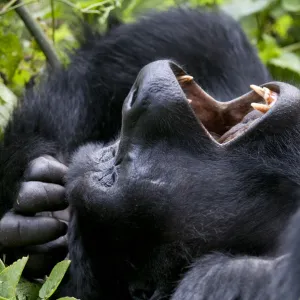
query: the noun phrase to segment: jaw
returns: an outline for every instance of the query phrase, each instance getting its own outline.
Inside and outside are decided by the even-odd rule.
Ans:
[[[192,76],[188,75],[180,68],[176,65],[172,63],[171,67],[177,80],[185,95],[186,99],[193,111],[201,126],[206,132],[211,139],[220,144],[223,144],[231,141],[243,134],[252,126],[275,105],[280,93],[278,86],[271,84],[267,84],[263,87],[253,85],[249,86],[254,90],[242,96],[227,102],[222,102],[218,101],[205,92],[194,80]]]
[[[300,131],[300,90],[290,85],[279,82],[271,82],[260,86],[250,86],[253,90],[237,98],[227,102],[218,101],[210,96],[194,81],[192,76],[188,75],[175,63],[168,61],[158,61],[148,65],[141,70],[123,106],[122,127],[120,138],[120,143],[117,148],[116,160],[115,164],[119,165],[126,156],[128,161],[137,161],[142,157],[138,154],[163,144],[161,152],[178,153],[178,157],[173,156],[175,161],[183,153],[197,154],[200,160],[199,154],[219,155],[219,149],[228,150],[236,148],[243,149],[248,142],[253,143],[253,147],[266,148],[274,148],[279,143],[268,145],[276,140],[281,141],[285,137],[294,133]]]
[[[192,76],[187,74],[175,63],[168,61],[156,61],[143,68],[139,74],[136,81],[123,106],[123,121],[121,139],[144,139],[141,143],[147,144],[153,136],[157,139],[168,139],[172,136],[183,141],[189,139],[200,139],[198,143],[206,146],[213,145],[220,147],[226,147],[232,144],[239,144],[249,138],[254,131],[259,131],[264,127],[273,127],[275,132],[277,127],[282,127],[277,115],[283,115],[289,120],[296,117],[290,110],[290,105],[300,112],[299,102],[300,98],[298,89],[287,84],[276,82],[267,83],[261,86],[250,86],[253,90],[244,95],[227,102],[218,101],[209,95],[194,81]],[[168,129],[166,125],[172,128],[173,133]],[[287,130],[294,130],[289,128],[287,123]]]

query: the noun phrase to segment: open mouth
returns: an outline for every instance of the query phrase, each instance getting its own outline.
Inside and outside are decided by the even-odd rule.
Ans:
[[[172,68],[179,84],[185,94],[186,98],[194,112],[200,123],[210,137],[215,141],[221,144],[226,143],[235,139],[244,133],[265,114],[269,111],[276,102],[279,95],[279,90],[273,85],[269,89],[267,86],[261,87],[254,85],[249,86],[253,89],[253,91],[233,100],[226,102],[219,102],[209,95],[194,81],[192,76],[186,74],[182,69],[174,67],[176,68]]]

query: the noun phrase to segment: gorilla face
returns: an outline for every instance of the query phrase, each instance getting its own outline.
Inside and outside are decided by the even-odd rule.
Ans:
[[[71,205],[75,211],[89,257],[98,256],[100,252],[110,256],[116,253],[118,263],[126,261],[126,267],[134,271],[141,265],[158,265],[161,273],[165,272],[163,265],[168,260],[179,260],[178,256],[199,255],[213,249],[260,253],[273,246],[280,230],[295,207],[299,193],[299,171],[290,169],[292,165],[299,163],[299,155],[295,156],[296,147],[299,141],[300,91],[290,85],[277,82],[266,84],[265,90],[254,87],[264,98],[255,92],[251,92],[239,98],[226,103],[218,102],[205,93],[180,67],[169,61],[158,61],[148,65],[141,70],[123,106],[121,135],[118,141],[105,147],[95,144],[82,147],[74,157],[70,170],[68,188]],[[91,233],[99,232],[99,240],[92,238]],[[177,247],[185,248],[184,254]],[[151,267],[151,272],[156,272],[155,268]]]

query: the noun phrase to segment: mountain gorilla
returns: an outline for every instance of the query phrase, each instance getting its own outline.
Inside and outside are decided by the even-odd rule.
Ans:
[[[8,124],[1,147],[1,198],[2,219],[0,224],[2,252],[14,257],[29,253],[32,260],[26,272],[35,277],[65,255],[64,238],[66,226],[60,211],[69,204],[71,213],[68,228],[68,247],[71,264],[70,271],[59,293],[89,300],[164,299],[180,300],[223,299],[296,299],[300,294],[297,284],[299,238],[292,222],[286,245],[293,244],[288,249],[278,247],[281,233],[298,206],[299,193],[300,91],[291,85],[278,82],[267,83],[263,87],[253,86],[254,91],[250,92],[249,84],[260,85],[270,81],[270,77],[237,23],[222,13],[183,9],[172,9],[165,12],[150,15],[133,24],[117,26],[103,36],[89,33],[67,68],[54,72],[35,89],[27,92]],[[300,224],[296,215],[295,224]]]

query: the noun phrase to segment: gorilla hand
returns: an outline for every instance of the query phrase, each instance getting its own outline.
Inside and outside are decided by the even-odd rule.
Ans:
[[[22,256],[29,255],[29,260],[26,266],[25,275],[36,278],[47,274],[57,262],[65,258],[67,254],[67,239],[65,235],[67,230],[68,210],[63,211],[68,205],[65,198],[65,189],[63,185],[64,177],[67,171],[67,167],[51,156],[42,156],[31,161],[24,175],[24,180],[22,183],[16,200],[13,209],[5,214],[0,222],[0,243],[3,249],[2,252],[6,254],[8,263]]]

